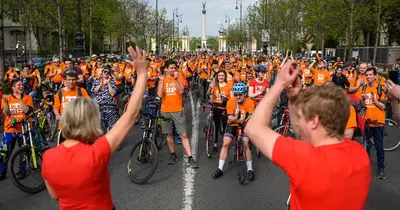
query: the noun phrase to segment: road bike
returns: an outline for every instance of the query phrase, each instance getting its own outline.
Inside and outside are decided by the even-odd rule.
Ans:
[[[282,114],[281,113],[279,122],[277,126],[273,128],[274,131],[284,136],[289,137],[295,138],[295,133],[290,123],[289,111],[287,107],[283,106],[282,105],[279,109]]]
[[[213,109],[216,108],[224,111],[221,116],[225,114],[224,113],[226,109],[225,107],[221,107],[214,104],[205,104],[202,111],[203,113],[205,108],[210,108],[210,110],[209,114],[207,118],[206,124],[203,130],[205,134],[205,147],[207,156],[211,159],[214,152],[215,138],[216,132],[220,132],[222,135],[224,127],[220,125],[220,131],[216,131],[216,128],[215,123],[213,117],[214,113]]]
[[[32,128],[32,124],[27,118],[21,121],[12,123],[14,125],[22,125],[22,144],[20,148],[15,151],[10,157],[9,170],[11,177],[12,181],[16,187],[25,192],[32,193],[37,193],[43,191],[46,187],[43,178],[41,177],[41,173],[42,157],[44,153],[49,147],[46,141],[40,139],[37,133],[37,125]],[[34,186],[29,186],[22,182],[24,180],[30,175],[36,172],[40,178],[35,178],[40,182]],[[17,173],[24,173],[24,178],[17,178]],[[14,166],[18,166],[18,170],[14,170]]]
[[[241,125],[240,125],[236,127],[236,134],[233,140],[232,147],[231,147],[234,151],[233,156],[233,160],[228,162],[231,164],[235,164],[239,183],[243,185],[246,179],[247,170],[246,159],[246,146],[243,138],[244,136],[243,129]]]

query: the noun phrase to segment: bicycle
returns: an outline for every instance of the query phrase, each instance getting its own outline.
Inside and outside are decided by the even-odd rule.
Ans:
[[[204,106],[203,104],[203,109],[202,111],[203,113],[205,108],[210,108],[210,111],[208,116],[207,117],[207,121],[205,126],[203,130],[205,134],[205,144],[207,156],[211,159],[214,152],[215,138],[214,139],[215,132],[218,132],[215,128],[215,123],[213,117],[214,114],[213,109],[215,108],[226,111],[225,110],[227,109],[224,107],[220,107],[214,104],[208,105],[210,104],[205,104]],[[224,126],[220,126],[221,130],[219,132],[222,133],[224,128],[221,128]],[[224,115],[224,113],[221,114]]]
[[[43,191],[46,187],[43,179],[40,174],[41,180],[39,186],[31,187],[27,186],[21,182],[22,179],[17,179],[17,173],[22,171],[26,174],[24,179],[28,176],[33,172],[39,172],[41,175],[41,164],[38,160],[42,161],[42,157],[44,153],[49,147],[47,142],[43,141],[38,137],[37,133],[32,130],[31,124],[28,119],[25,119],[20,122],[14,122],[13,125],[22,125],[22,135],[23,139],[22,146],[13,153],[10,158],[9,171],[11,175],[11,179],[15,186],[21,190],[28,193],[37,193]],[[18,172],[14,171],[14,165],[17,165],[17,160],[19,166]]]
[[[159,106],[158,101],[153,102],[149,102],[146,106],[147,111],[143,114],[146,118],[145,125],[142,136],[141,140],[136,142],[133,146],[130,154],[130,158],[127,164],[127,168],[128,174],[130,178],[134,183],[138,184],[142,184],[146,182],[151,178],[155,171],[157,167],[158,163],[158,148],[156,144],[153,140],[153,130],[158,130],[152,126],[158,126],[157,125],[157,121],[158,117],[157,115]],[[138,169],[134,171],[131,165],[134,161],[139,166],[143,167],[145,163],[150,163],[151,165],[150,171],[142,178],[136,177],[136,173],[142,170]],[[139,153],[137,156],[133,154],[137,149]]]
[[[383,150],[386,151],[392,151],[396,149],[396,148],[400,146],[400,138],[399,140],[394,139],[400,137],[399,136],[400,132],[400,129],[398,125],[394,120],[390,119],[385,119],[385,123],[379,123],[375,120],[367,119],[365,125],[365,133],[363,136],[363,140],[362,145],[366,150],[368,145],[371,149],[374,145],[374,141],[372,141],[372,134],[370,139],[367,139],[365,134],[369,133],[370,135],[371,130],[369,129],[371,128],[370,124],[374,124],[376,126],[374,127],[383,126],[384,132],[383,130],[384,135],[383,144]],[[396,132],[398,133],[391,136],[395,137],[395,138],[393,139],[389,139],[389,131],[388,133],[389,128],[393,128],[395,129],[391,132]]]
[[[244,135],[241,124],[240,125],[236,127],[236,134],[231,148],[235,151],[233,156],[233,160],[228,162],[231,164],[233,163],[236,165],[236,169],[238,177],[239,183],[243,185],[246,179],[247,170],[246,159],[246,148],[245,143],[243,139]]]
[[[279,109],[282,114],[280,118],[280,120],[278,126],[274,127],[273,130],[278,133],[282,135],[287,137],[288,136],[294,138],[295,138],[295,133],[291,125],[290,124],[290,120],[289,111],[287,107],[283,106],[282,105]]]

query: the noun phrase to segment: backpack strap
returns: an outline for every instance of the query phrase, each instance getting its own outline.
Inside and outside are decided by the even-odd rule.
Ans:
[[[365,93],[367,87],[367,84],[364,84],[362,87],[362,94],[366,94]]]
[[[382,94],[382,86],[379,82],[377,88],[377,92],[379,99],[378,97],[378,102],[381,98]]]
[[[82,97],[82,92],[81,87],[78,87],[78,97]]]
[[[60,104],[62,105],[62,97],[63,97],[62,93],[62,89],[61,87],[58,91],[58,93],[57,93],[59,97]]]

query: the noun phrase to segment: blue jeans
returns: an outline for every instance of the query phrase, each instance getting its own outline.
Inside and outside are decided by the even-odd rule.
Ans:
[[[14,132],[10,133],[4,133],[0,147],[0,174],[4,174],[4,176],[7,172],[7,164],[10,157],[15,146],[16,142],[18,142],[18,146],[21,147],[23,142],[23,140],[22,133],[18,132]],[[20,170],[25,170],[26,166],[26,164],[21,163],[20,166]]]
[[[383,169],[385,168],[384,159],[383,138],[384,140],[384,127],[370,127],[370,132],[367,132],[366,134],[366,138],[369,139],[373,138],[374,144],[375,150],[376,148],[377,160],[377,165],[378,169]],[[369,156],[370,154],[370,144],[369,146],[370,141],[367,141],[367,150]]]

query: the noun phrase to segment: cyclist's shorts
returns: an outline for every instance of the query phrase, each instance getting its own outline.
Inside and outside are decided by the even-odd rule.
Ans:
[[[177,132],[180,134],[187,133],[186,130],[186,125],[184,113],[185,112],[181,111],[179,112],[161,112],[161,116],[165,118],[170,119],[172,120]],[[165,121],[162,121],[162,132],[163,134],[167,134],[172,133],[173,129],[173,125],[169,122]]]
[[[226,127],[226,131],[225,132],[224,137],[230,137],[232,139],[236,136],[237,132],[237,127],[235,126],[231,126],[227,125]],[[242,134],[244,135],[242,136],[247,137],[245,133]]]

